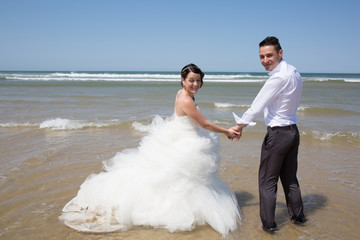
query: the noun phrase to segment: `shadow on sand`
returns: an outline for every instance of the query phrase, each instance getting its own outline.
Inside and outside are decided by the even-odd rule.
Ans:
[[[327,197],[323,195],[317,194],[307,194],[309,195],[304,195],[302,199],[303,201],[304,209],[304,213],[307,219],[308,218],[317,211],[325,207],[327,203]],[[281,224],[286,222],[289,220],[290,216],[289,216],[287,208],[286,203],[282,202],[278,202],[276,206],[277,210],[278,210],[276,214],[276,222],[281,225]]]
[[[239,207],[242,208],[246,206],[257,205],[259,204],[251,204],[247,203],[250,202],[254,197],[254,195],[253,195],[248,192],[243,191],[241,192],[235,192],[236,197],[238,202]]]
[[[309,194],[302,197],[304,208],[304,212],[305,216],[309,219],[315,212],[325,207],[326,207],[328,199],[326,196],[318,194]],[[254,201],[254,195],[248,192],[243,191],[241,192],[235,192],[235,193],[240,209],[251,206],[259,206],[259,201]],[[282,225],[289,221],[290,217],[288,213],[287,207],[285,202],[278,201],[276,205],[276,215],[275,220],[278,225]]]

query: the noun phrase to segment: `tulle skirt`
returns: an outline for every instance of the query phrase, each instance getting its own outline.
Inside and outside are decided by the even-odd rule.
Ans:
[[[230,231],[237,229],[240,218],[239,208],[235,195],[219,177],[218,172],[219,160],[220,160],[218,135],[198,128],[188,117],[181,117],[173,116],[166,119],[156,116],[149,128],[149,132],[135,149],[128,149],[118,153],[110,160],[103,162],[105,171],[98,174],[90,175],[81,186],[76,197],[66,204],[60,218],[66,225],[77,230],[87,232],[105,232],[121,230],[125,230],[134,225],[152,226],[167,229],[172,232],[177,231],[192,230],[196,225],[208,224],[224,236]]]

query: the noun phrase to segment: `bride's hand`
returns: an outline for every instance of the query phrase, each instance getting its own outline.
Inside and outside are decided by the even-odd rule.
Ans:
[[[228,139],[233,140],[235,138],[238,140],[240,137],[241,133],[237,131],[233,128],[229,128],[226,134],[228,138]]]

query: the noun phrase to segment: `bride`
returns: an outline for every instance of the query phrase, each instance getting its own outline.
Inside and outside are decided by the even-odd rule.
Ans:
[[[154,118],[148,135],[144,137],[137,148],[125,150],[116,154],[113,158],[103,163],[105,172],[90,175],[81,186],[76,197],[66,204],[59,218],[68,226],[79,231],[90,232],[106,232],[120,230],[125,230],[134,225],[152,226],[158,228],[165,228],[172,232],[177,231],[192,230],[196,225],[208,224],[224,237],[228,232],[236,229],[240,219],[240,211],[235,195],[223,181],[219,178],[218,169],[220,159],[218,135],[212,132],[223,133],[230,138],[235,138],[238,133],[231,129],[225,129],[206,120],[196,105],[194,96],[202,86],[204,74],[195,64],[188,64],[181,70],[181,82],[182,88],[178,91],[175,101],[175,114],[166,120],[158,116]]]

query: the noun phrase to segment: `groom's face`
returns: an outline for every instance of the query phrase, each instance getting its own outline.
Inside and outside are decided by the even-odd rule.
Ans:
[[[275,69],[282,59],[283,52],[281,48],[278,52],[276,51],[274,46],[270,45],[268,46],[264,46],[260,47],[259,52],[260,59],[261,63],[267,71],[271,71],[274,69]]]

